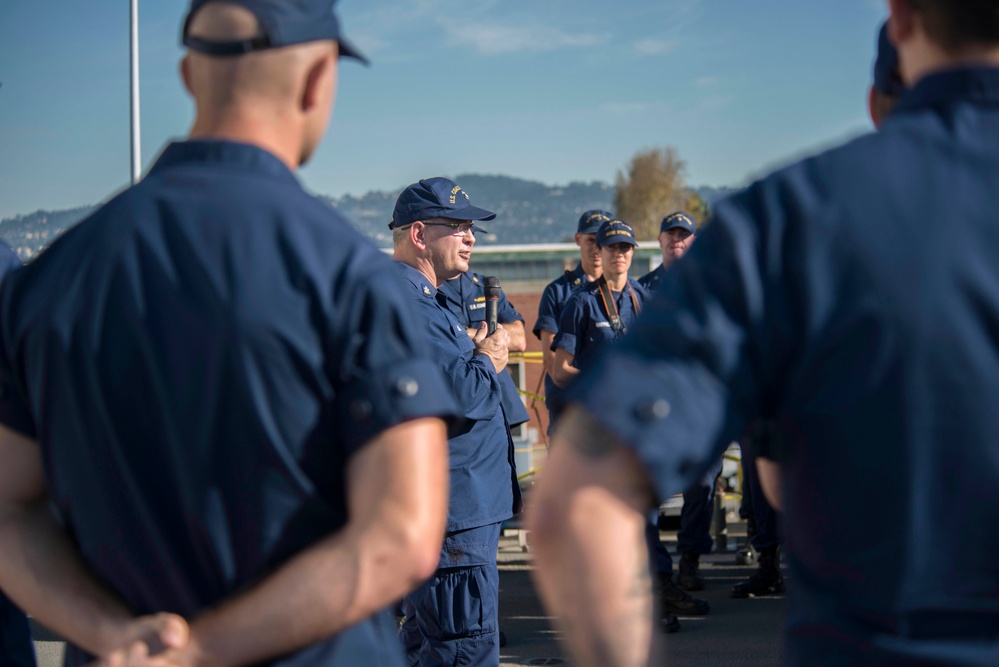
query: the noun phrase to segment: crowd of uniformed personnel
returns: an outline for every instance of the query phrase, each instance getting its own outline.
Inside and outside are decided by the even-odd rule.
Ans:
[[[388,258],[299,185],[293,170],[306,163],[327,129],[341,56],[364,59],[343,36],[331,0],[193,0],[183,25],[183,80],[197,107],[189,138],[170,144],[140,183],[115,197],[24,268],[6,251],[0,308],[0,585],[13,601],[68,640],[67,665],[497,665],[500,660],[498,546],[501,526],[522,508],[510,428],[529,419],[506,368],[510,352],[526,349],[524,318],[500,294],[493,332],[485,277],[469,271],[478,223],[496,218],[446,177],[425,178],[402,190],[392,214],[393,258]],[[603,210],[586,211],[576,223],[581,262],[545,288],[533,333],[541,340],[553,443],[527,512],[536,552],[535,582],[579,667],[631,667],[660,664],[662,634],[680,629],[677,615],[707,615],[698,558],[709,551],[711,493],[724,446],[741,440],[759,570],[731,590],[734,597],[782,594],[781,543],[793,577],[784,637],[787,665],[999,665],[999,448],[999,217],[999,0],[889,0],[868,103],[877,132],[770,175],[716,206],[703,230],[683,211],[664,211],[659,237],[663,265],[635,281],[629,274],[637,241],[632,225]],[[2,595],[3,664],[34,664],[26,618]],[[657,502],[683,491],[677,574],[655,524]]]

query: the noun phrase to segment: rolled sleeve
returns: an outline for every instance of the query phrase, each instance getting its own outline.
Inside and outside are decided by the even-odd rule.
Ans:
[[[349,398],[338,403],[338,418],[341,423],[352,424],[353,428],[343,435],[346,448],[351,454],[382,431],[409,420],[426,417],[452,418],[459,416],[459,411],[444,377],[434,363],[428,359],[421,358],[397,362],[390,366],[357,378],[343,386],[342,390]]]
[[[586,314],[585,304],[581,292],[577,292],[570,298],[562,312],[555,337],[552,342],[552,350],[562,349],[570,353],[575,357],[579,355],[579,346],[580,338],[584,333]]]
[[[539,305],[539,313],[533,332],[536,337],[541,338],[541,331],[558,332],[558,300],[554,284],[550,284],[543,292]]]
[[[339,310],[337,330],[344,332],[344,337],[332,348],[339,353],[339,370],[335,376],[336,398],[335,414],[353,428],[343,429],[344,446],[352,452],[383,430],[408,420],[423,417],[437,416],[449,419],[460,416],[461,412],[447,380],[433,358],[427,332],[411,299],[399,294],[397,283],[393,282],[395,267],[388,264],[388,270],[366,276],[350,292],[351,296]]]
[[[577,344],[577,339],[575,334],[559,331],[553,339],[552,346],[551,345],[553,351],[559,349],[565,350],[574,356],[576,356]]]

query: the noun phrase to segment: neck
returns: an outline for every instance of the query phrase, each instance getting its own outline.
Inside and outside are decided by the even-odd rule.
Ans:
[[[290,170],[295,171],[301,164],[300,142],[296,138],[295,123],[287,122],[266,122],[251,113],[234,112],[220,115],[199,114],[189,134],[189,139],[207,139],[224,140],[254,145],[274,155],[286,165]]]
[[[581,269],[590,281],[595,281],[603,274],[601,266],[595,266],[584,261],[581,261]]]
[[[948,52],[927,38],[924,31],[918,30],[911,39],[899,46],[900,66],[903,79],[910,88],[925,77],[945,70],[971,66],[999,67],[999,47],[967,46],[956,52]]]
[[[611,290],[616,292],[621,291],[628,285],[628,277],[626,273],[618,275],[613,275],[605,272],[603,276]]]
[[[439,288],[443,284],[444,280],[438,278],[432,263],[428,259],[405,252],[402,248],[396,247],[393,253],[393,258],[417,270],[424,275],[427,279],[435,288]]]
[[[672,262],[674,258],[672,254],[668,254],[664,253],[662,259],[662,265],[664,269],[668,267]]]

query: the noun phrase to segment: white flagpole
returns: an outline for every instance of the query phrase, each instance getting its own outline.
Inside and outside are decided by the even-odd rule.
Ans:
[[[130,0],[130,71],[131,125],[131,181],[133,185],[140,179],[141,165],[140,120],[139,89],[139,58],[138,35],[138,0]]]

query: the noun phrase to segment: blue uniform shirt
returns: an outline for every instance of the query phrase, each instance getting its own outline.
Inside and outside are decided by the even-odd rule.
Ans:
[[[573,292],[581,286],[590,282],[581,265],[577,264],[576,268],[563,274],[547,285],[540,300],[538,318],[533,329],[534,335],[540,339],[542,330],[557,333],[562,311]],[[557,414],[561,390],[554,382],[550,375],[546,374],[544,380],[546,404],[552,416],[552,422]]]
[[[465,418],[449,431],[450,491],[447,531],[452,532],[504,521],[520,510],[521,496],[514,460],[514,449],[503,407],[499,378],[492,363],[485,355],[475,354],[475,347],[464,326],[445,306],[446,299],[419,270],[402,263],[396,263],[404,292],[415,300],[422,320],[429,332],[430,355],[443,370]]]
[[[598,281],[589,282],[572,294],[562,313],[558,331],[553,340],[553,349],[562,349],[574,355],[573,365],[577,368],[584,369],[594,352],[606,343],[615,341],[621,338],[633,324],[642,306],[648,299],[647,293],[637,281],[628,278],[629,287],[619,292],[612,292],[623,327],[619,331],[614,331],[602,301]],[[635,308],[636,300],[639,311]]]
[[[454,279],[445,281],[438,290],[446,296],[446,307],[467,328],[477,328],[485,319],[485,293],[484,276],[469,271],[461,274]],[[504,372],[499,375],[503,394],[504,407],[510,426],[516,426],[528,421],[530,417],[509,372]],[[523,318],[515,309],[501,290],[497,306],[497,321],[501,324],[523,322]]]
[[[863,664],[986,665],[999,662],[999,438],[999,69],[965,69],[931,74],[906,93],[880,131],[782,170],[715,207],[714,218],[685,259],[671,270],[630,336],[602,357],[570,393],[643,459],[662,498],[697,480],[751,418],[774,417],[779,444],[768,455],[782,459],[785,469],[786,536],[792,585],[786,628],[788,665]]]
[[[58,239],[32,263],[10,275],[0,290],[0,422],[40,441],[49,491],[88,564],[136,613],[171,611],[190,617],[259,579],[303,548],[339,530],[347,520],[345,469],[353,453],[382,430],[415,417],[455,414],[455,404],[441,372],[427,356],[428,343],[409,299],[399,293],[392,263],[326,204],[305,193],[290,170],[273,155],[253,146],[222,141],[192,141],[169,145],[146,177]],[[339,635],[269,664],[314,665],[401,664],[391,617],[378,614]],[[83,659],[71,650],[69,663]]]
[[[658,267],[638,279],[638,283],[651,295],[657,290],[662,280],[666,273],[666,269],[665,265],[661,264]]]

